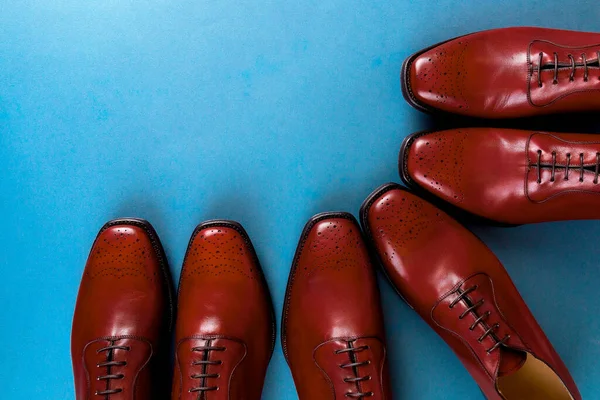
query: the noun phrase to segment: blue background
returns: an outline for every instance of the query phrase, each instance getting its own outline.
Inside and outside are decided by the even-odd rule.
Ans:
[[[270,285],[278,317],[281,312],[286,280],[300,231],[311,214],[327,210],[347,210],[356,214],[363,199],[380,183],[399,180],[395,161],[404,135],[426,128],[483,123],[467,120],[435,121],[408,106],[401,96],[398,77],[401,63],[409,54],[437,42],[476,30],[515,25],[539,25],[584,30],[597,30],[600,12],[597,2],[533,1],[348,1],[332,0],[276,1],[58,0],[54,1],[4,0],[0,5],[0,257],[1,273],[0,385],[3,399],[73,399],[69,342],[72,314],[82,270],[92,241],[105,220],[121,216],[146,217],[158,230],[177,280],[188,238],[197,223],[210,218],[239,219],[252,237]],[[478,227],[474,229],[502,260],[545,331],[571,371],[585,399],[600,399],[600,275],[598,243],[600,221],[550,223],[512,228]],[[474,382],[442,341],[381,281],[396,399],[477,399],[481,396]],[[266,380],[263,399],[296,399],[295,388],[278,343]],[[513,126],[600,131],[600,124],[577,117],[517,121]]]

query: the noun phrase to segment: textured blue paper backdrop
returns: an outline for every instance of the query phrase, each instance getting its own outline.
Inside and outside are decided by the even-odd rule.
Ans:
[[[365,196],[380,183],[399,180],[395,161],[404,135],[431,126],[431,120],[405,104],[400,92],[398,74],[402,59],[420,48],[470,31],[513,25],[536,25],[597,31],[600,12],[597,2],[533,1],[345,1],[335,0],[273,1],[62,0],[50,1],[4,0],[0,6],[0,260],[1,272],[0,385],[3,399],[73,399],[69,339],[72,314],[80,277],[92,241],[105,220],[120,216],[140,216],[152,222],[162,239],[176,280],[188,239],[197,222],[211,218],[238,219],[252,236],[280,315],[289,268],[301,228],[312,214],[330,209],[356,212]],[[585,399],[600,399],[600,274],[598,240],[600,221],[581,221],[509,228],[476,228],[477,232],[505,264],[521,292],[573,374]],[[395,399],[478,399],[480,392],[455,357],[429,328],[395,296],[386,281],[380,280],[389,342]],[[273,400],[298,398],[278,343],[267,377],[263,398]]]

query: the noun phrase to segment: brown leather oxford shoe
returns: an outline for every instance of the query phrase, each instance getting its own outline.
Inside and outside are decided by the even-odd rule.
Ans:
[[[361,209],[361,220],[386,273],[394,287],[405,300],[449,345],[473,377],[487,398],[493,400],[580,400],[581,396],[570,374],[524,302],[501,263],[483,243],[465,228],[440,210],[396,184],[388,184],[381,187],[368,197]]]
[[[164,399],[168,394],[168,384],[164,378],[164,368],[168,354],[169,333],[173,317],[171,295],[171,283],[167,262],[158,237],[151,225],[143,220],[130,218],[110,221],[102,228],[93,245],[82,277],[73,320],[71,347],[77,400],[133,400]]]
[[[182,268],[178,296],[178,314],[176,324],[175,368],[172,393],[172,400],[256,400],[260,399],[267,368],[275,344],[275,325],[269,292],[253,246],[245,230],[237,222],[216,220],[202,223],[195,230],[190,240]]]
[[[423,190],[440,198],[451,205],[483,218],[507,224],[520,224],[550,221],[600,218],[600,137],[590,134],[569,134],[490,128],[469,128],[432,132],[416,133],[406,138],[400,151],[399,166],[401,177],[407,185]]]
[[[292,373],[300,400],[367,399],[392,399],[389,388],[383,320],[375,274],[358,224],[352,215],[345,213],[324,213],[315,216],[305,226],[293,262],[286,293],[282,326],[282,339],[283,351]]]
[[[441,111],[482,118],[497,118],[520,117],[565,112],[600,111],[600,33],[592,33],[528,27],[489,30],[461,36],[430,47],[411,56],[404,62],[401,75],[403,94],[410,104],[423,111]]]

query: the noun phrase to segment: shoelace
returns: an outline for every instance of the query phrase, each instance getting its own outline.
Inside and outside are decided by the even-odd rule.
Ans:
[[[96,351],[98,353],[107,352],[107,361],[96,364],[98,368],[106,368],[106,375],[99,375],[96,379],[99,381],[106,381],[107,390],[95,391],[95,396],[107,396],[122,392],[122,388],[109,389],[110,385],[110,380],[120,380],[124,378],[124,374],[111,374],[111,368],[118,366],[127,366],[127,361],[117,361],[113,359],[113,350],[119,350],[130,351],[130,346],[122,346],[114,345],[114,341],[112,341],[111,345],[101,348]]]
[[[193,366],[202,365],[202,373],[189,375],[191,379],[200,379],[200,386],[189,389],[189,392],[199,392],[201,393],[209,391],[214,391],[218,390],[218,386],[207,386],[207,379],[212,378],[219,378],[221,374],[208,373],[208,367],[211,365],[222,365],[222,360],[216,360],[212,361],[208,360],[211,351],[225,351],[226,347],[221,347],[211,346],[211,342],[209,339],[206,346],[201,346],[193,347],[190,351],[197,352],[202,352],[203,354],[202,360],[192,361]]]
[[[571,167],[571,153],[566,153],[567,161],[565,166],[559,166],[559,168],[564,168],[565,170],[564,180],[569,180],[569,172],[571,168],[579,168],[579,182],[584,182],[584,173],[586,169],[584,162],[584,154],[580,152],[579,156],[580,166]],[[551,177],[550,182],[555,182],[556,158],[556,152],[552,151],[552,162],[550,166],[541,163],[542,150],[537,150],[537,183],[541,184],[541,169],[545,167],[551,167]],[[594,170],[594,176],[593,183],[598,185],[598,180],[600,169],[600,152],[596,152],[596,162]]]
[[[575,77],[575,73],[577,66],[582,66],[584,71],[584,81],[587,82],[589,78],[589,73],[588,69],[590,64],[598,64],[600,67],[600,51],[597,52],[597,59],[594,61],[588,62],[585,53],[581,53],[582,64],[578,65],[575,60],[575,57],[571,54],[567,54],[570,61],[571,72],[569,77],[569,81],[574,81]],[[558,55],[555,51],[553,54],[554,58],[553,64],[548,65],[554,68],[554,73],[553,84],[558,84],[558,75],[559,67],[564,66],[570,66],[567,64],[560,65],[558,59]],[[543,54],[541,51],[539,54],[539,61],[537,66],[537,70],[538,86],[541,87],[543,86],[542,82],[541,73],[543,69],[544,69],[542,65],[543,59]]]
[[[344,349],[336,350],[334,354],[341,354],[348,353],[351,363],[341,364],[340,368],[344,369],[351,368],[355,377],[348,378],[344,378],[344,383],[355,383],[358,391],[358,383],[362,381],[370,380],[372,376],[368,375],[362,377],[358,375],[358,367],[369,365],[372,362],[368,360],[367,361],[357,362],[356,353],[358,353],[369,349],[370,347],[366,345],[357,347],[352,347],[355,340],[347,341],[348,348]],[[346,397],[360,399],[374,396],[374,392],[349,392],[345,394]]]
[[[469,294],[478,289],[478,285],[474,285],[465,290],[460,292],[456,299],[455,299],[450,303],[449,308],[452,309],[459,301],[465,301],[467,308],[459,317],[461,320],[471,312],[473,312],[477,317],[473,323],[469,328],[470,332],[476,328],[478,324],[484,324],[485,321],[491,314],[490,310],[481,315],[476,315],[476,309],[484,303],[484,299],[474,302],[469,298]],[[503,339],[498,339],[494,333],[500,326],[497,322],[495,324],[487,328],[485,332],[478,338],[478,342],[482,343],[485,338],[489,336],[495,341],[494,345],[485,351],[489,354],[491,353],[505,343],[510,339],[510,335],[506,335]]]

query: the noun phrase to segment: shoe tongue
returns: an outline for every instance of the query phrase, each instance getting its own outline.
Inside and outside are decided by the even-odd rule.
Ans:
[[[527,358],[527,354],[524,352],[500,346],[498,351],[501,351],[500,364],[498,370],[498,377],[510,375],[518,371],[524,364]]]

